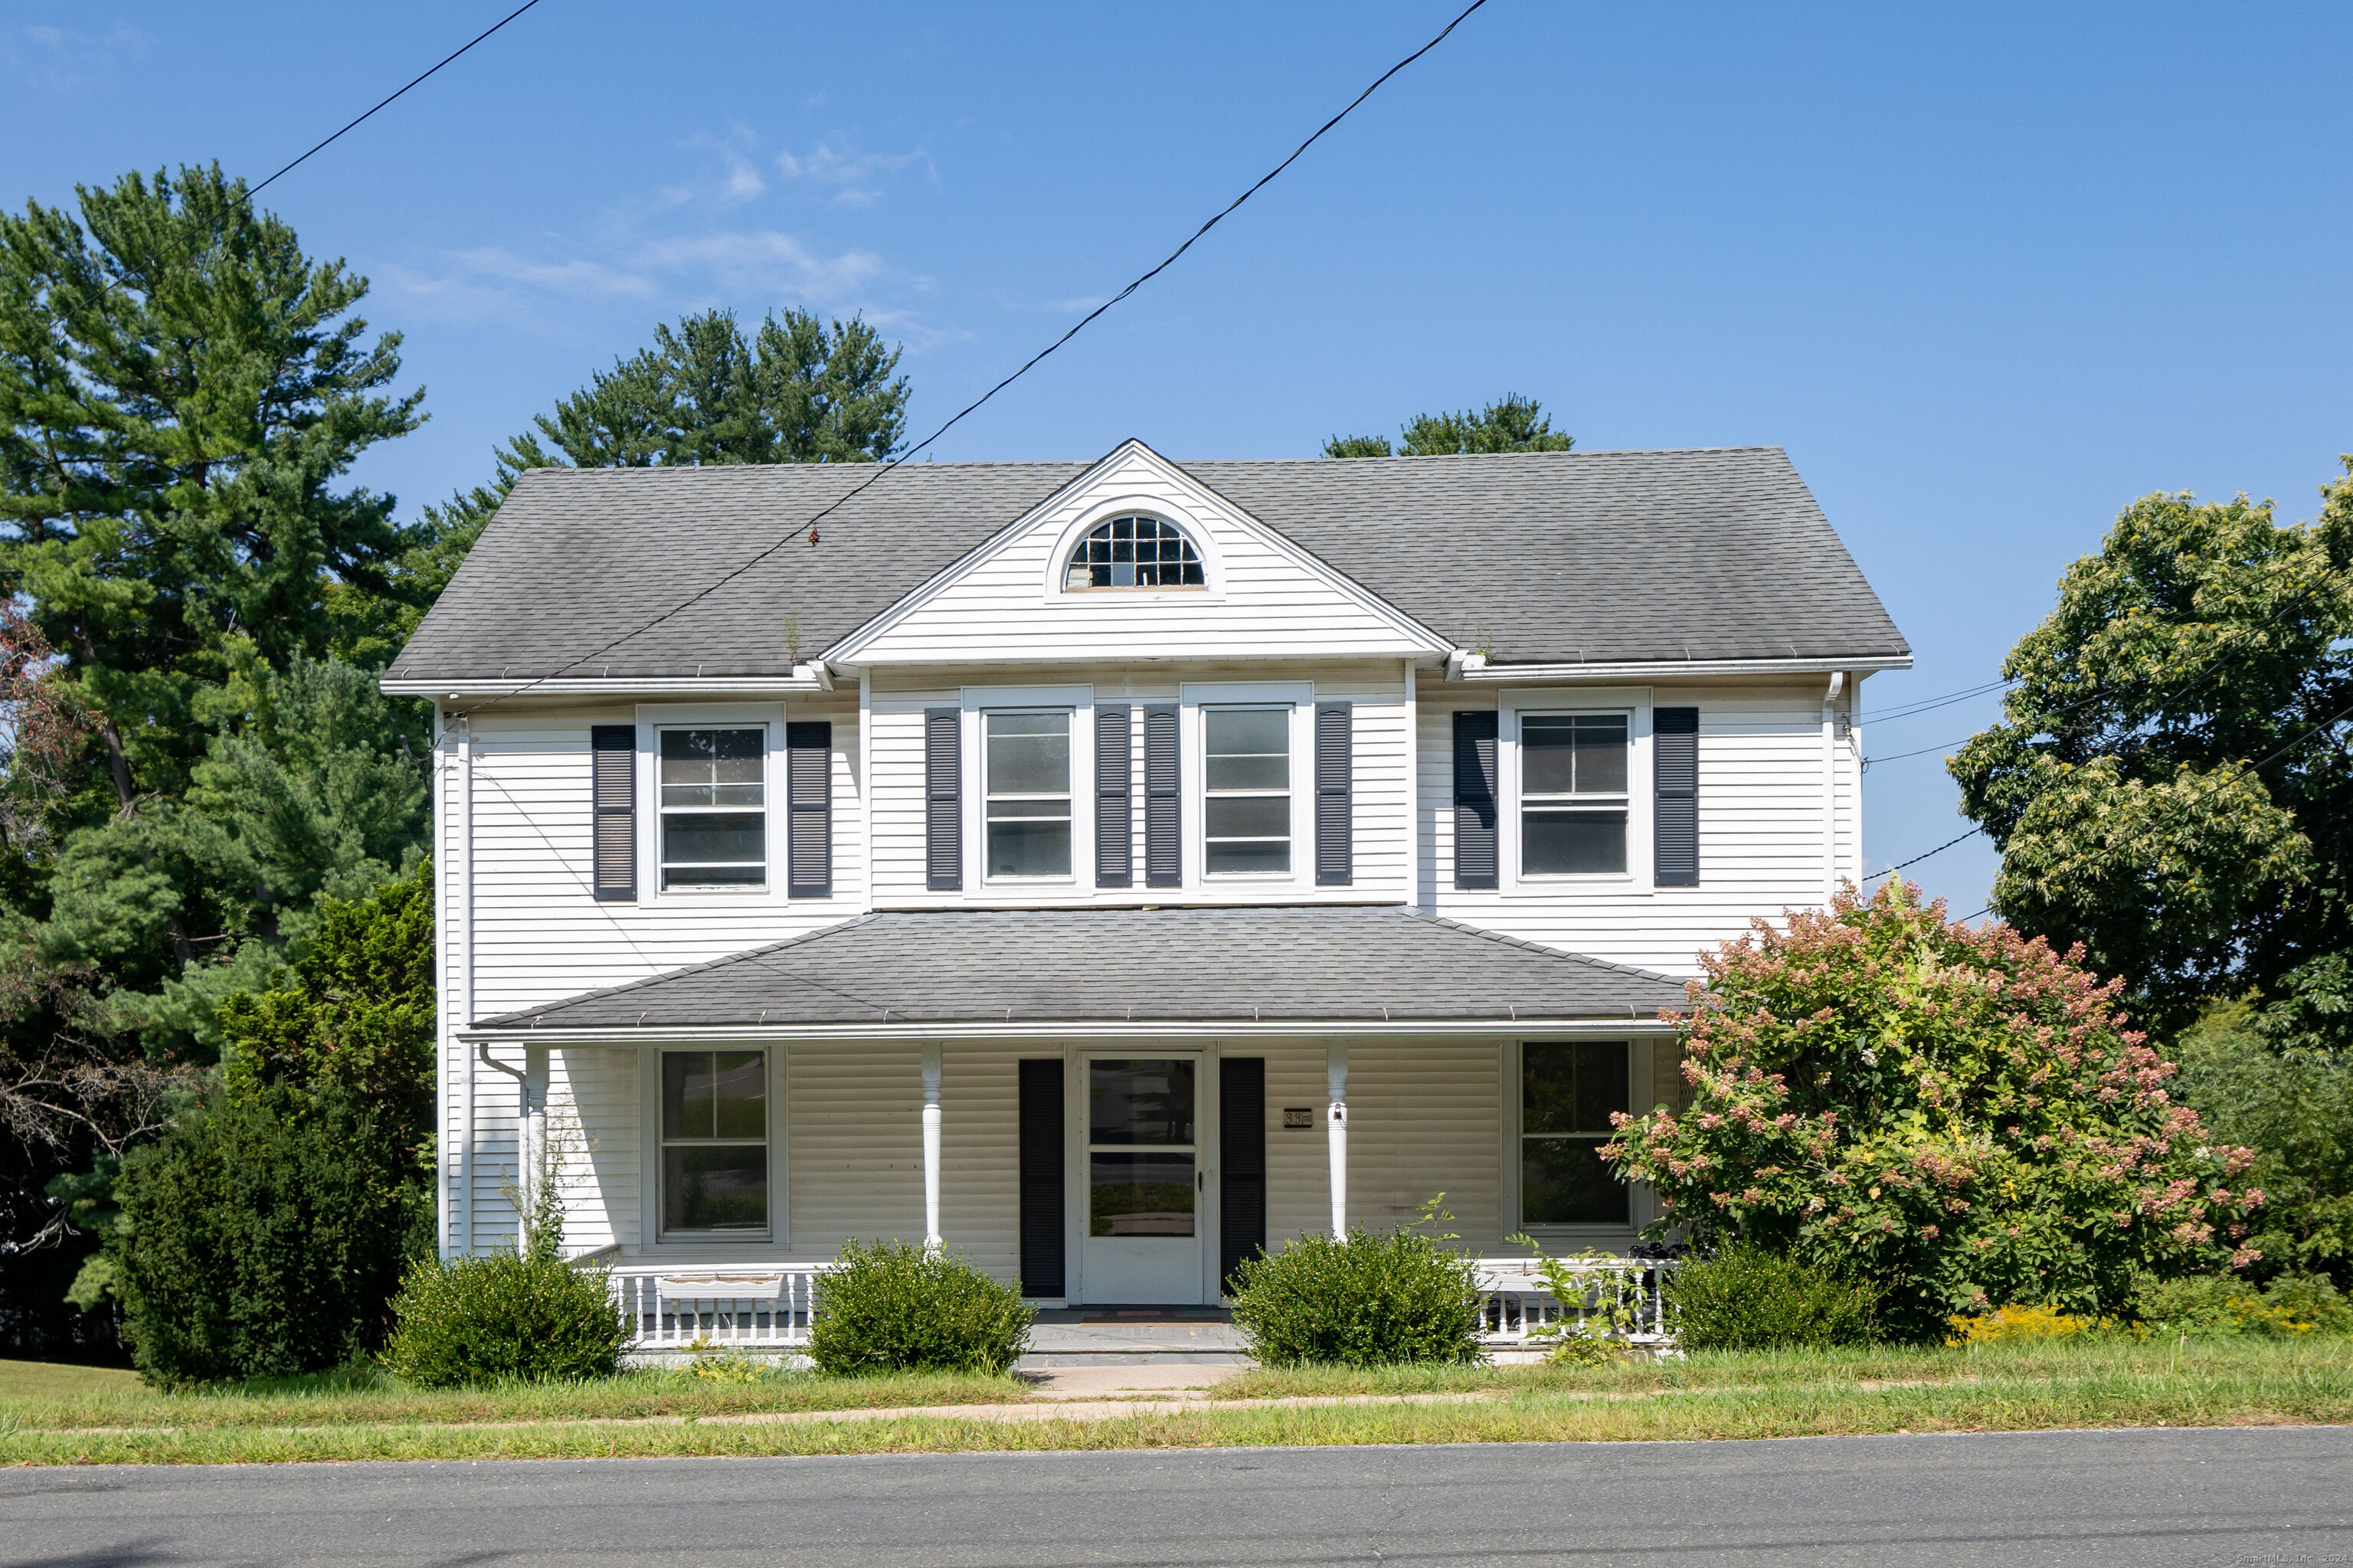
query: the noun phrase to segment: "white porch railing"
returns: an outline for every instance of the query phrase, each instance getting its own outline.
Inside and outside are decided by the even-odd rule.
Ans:
[[[1656,1345],[1672,1341],[1672,1327],[1661,1287],[1676,1261],[1602,1257],[1555,1260],[1584,1290],[1569,1302],[1561,1302],[1547,1289],[1539,1272],[1540,1261],[1531,1258],[1480,1258],[1478,1282],[1483,1298],[1482,1340],[1492,1350],[1526,1346],[1538,1330],[1554,1327],[1573,1317],[1591,1317],[1605,1330],[1619,1320],[1631,1324],[1625,1338],[1636,1345]]]
[[[611,1268],[609,1277],[616,1307],[632,1330],[625,1350],[631,1352],[681,1351],[702,1340],[716,1347],[758,1351],[802,1349],[808,1343],[816,1280],[831,1264],[797,1263],[763,1266],[628,1266]],[[1481,1258],[1478,1265],[1483,1342],[1491,1351],[1534,1347],[1545,1342],[1535,1333],[1574,1316],[1599,1316],[1603,1325],[1620,1319],[1631,1322],[1629,1341],[1641,1346],[1672,1341],[1672,1325],[1660,1288],[1674,1261],[1615,1258],[1561,1260],[1560,1266],[1588,1287],[1579,1298],[1563,1304],[1546,1288],[1534,1258]]]
[[[727,1349],[770,1350],[804,1347],[808,1341],[816,1276],[830,1265],[791,1264],[776,1266],[616,1267],[608,1275],[616,1304],[631,1334],[626,1351],[683,1350],[701,1340]]]

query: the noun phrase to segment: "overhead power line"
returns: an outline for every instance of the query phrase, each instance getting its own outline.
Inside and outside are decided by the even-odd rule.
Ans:
[[[2300,736],[2255,762],[2230,772],[2222,779],[2179,806],[2171,817],[2178,818],[2193,808],[2319,736],[2328,732],[2348,716],[2353,716],[2353,704],[2348,704]],[[2136,843],[2163,827],[2170,825],[2170,821],[2153,825],[2126,838],[2126,844]],[[1973,920],[1991,912],[1989,905],[1963,919]]]
[[[631,640],[672,620],[806,535],[815,545],[817,525],[880,481],[928,449],[943,436],[1076,336],[1080,332],[1168,269],[1207,234],[1281,175],[1392,78],[1432,50],[1488,0],[1473,0],[1425,43],[1388,69],[1266,173],[1204,222],[1168,254],[1120,290],[913,446],[888,460],[849,491],[802,520],[776,541],[665,611],[510,691],[458,711],[461,717],[523,694],[545,682],[596,660]]]
[[[525,0],[522,5],[320,142],[248,190],[248,200],[322,151],[539,4],[541,0]]]

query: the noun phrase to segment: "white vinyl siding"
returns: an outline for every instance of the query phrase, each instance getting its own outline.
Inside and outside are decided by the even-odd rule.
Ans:
[[[1039,660],[1406,655],[1437,650],[1372,600],[1184,476],[1142,453],[1131,453],[1057,496],[1016,535],[997,542],[955,577],[853,649],[856,662],[880,664],[986,664],[1002,661],[1009,646]],[[1147,509],[1177,524],[1199,548],[1208,579],[1204,588],[1071,593],[1060,588],[1071,549],[1086,527],[1137,508],[1143,493],[1153,497]]]
[[[1634,803],[1628,858],[1641,873],[1610,886],[1577,886],[1573,878],[1546,886],[1509,885],[1500,890],[1461,890],[1452,886],[1452,714],[1460,708],[1495,708],[1504,693],[1425,680],[1419,688],[1419,776],[1416,903],[1437,915],[1561,950],[1680,976],[1696,975],[1699,953],[1743,934],[1751,917],[1777,918],[1792,907],[1820,908],[1824,878],[1821,683],[1799,687],[1657,685],[1649,690],[1649,704],[1698,707],[1700,885],[1654,888],[1649,878],[1647,792],[1652,786],[1647,748],[1638,753],[1628,781]],[[1838,739],[1839,874],[1856,879],[1861,871],[1853,834],[1861,777],[1852,735]],[[1524,711],[1570,711],[1576,698],[1509,697]]]
[[[866,908],[865,858],[856,852],[865,829],[854,695],[842,693],[822,705],[796,701],[790,716],[832,722],[831,779],[835,861],[832,897],[787,900],[772,823],[771,874],[765,889],[689,890],[665,897],[652,892],[653,877],[641,870],[639,901],[598,901],[592,896],[590,725],[632,721],[632,710],[593,710],[557,715],[489,714],[474,718],[474,965],[479,995],[470,1017],[490,1017],[726,956],[846,920]],[[461,865],[462,847],[456,822],[455,747],[445,747],[444,833],[436,852],[445,877]],[[462,969],[462,935],[453,899],[444,929],[448,975]],[[651,790],[639,793],[640,846],[653,842]]]
[[[1185,783],[1185,886],[1150,889],[1153,903],[1408,902],[1411,896],[1413,774],[1401,667],[1394,661],[1307,665],[1294,683],[1302,706],[1293,732],[1292,790],[1294,797],[1293,874],[1255,887],[1249,877],[1204,879],[1200,856],[1202,757],[1196,728],[1180,766]],[[874,907],[890,909],[986,905],[1134,905],[1141,895],[1146,827],[1143,705],[1180,701],[1180,685],[1233,683],[1233,666],[1187,668],[1186,681],[1115,666],[1092,672],[1092,700],[1131,706],[1132,853],[1137,887],[1096,889],[1092,874],[1092,717],[1073,720],[1077,876],[1050,888],[1024,889],[1016,880],[968,881],[964,891],[933,892],[926,885],[923,793],[923,711],[963,701],[963,689],[879,675],[871,692],[869,726],[874,756],[871,846]],[[1352,703],[1354,883],[1318,890],[1313,880],[1309,716],[1316,697],[1345,698]],[[968,748],[963,783],[976,823],[982,769]],[[1008,671],[1007,686],[1040,671]],[[850,842],[837,829],[837,846]]]

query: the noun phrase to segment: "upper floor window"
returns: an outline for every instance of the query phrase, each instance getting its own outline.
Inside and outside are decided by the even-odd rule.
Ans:
[[[1627,865],[1629,719],[1622,714],[1599,715],[1524,715],[1519,720],[1521,875],[1624,874]]]
[[[1202,565],[1192,545],[1175,524],[1146,514],[1118,515],[1096,526],[1079,541],[1066,566],[1065,590],[1098,588],[1179,588],[1205,587]]]
[[[1070,712],[988,712],[984,715],[986,874],[989,877],[1068,877],[1072,873]]]
[[[765,884],[765,730],[754,728],[667,728],[659,736],[659,847],[662,887],[760,886]]]
[[[1208,875],[1251,874],[1289,875],[1292,869],[1292,807],[1289,761],[1292,708],[1287,706],[1204,708],[1204,868]]]

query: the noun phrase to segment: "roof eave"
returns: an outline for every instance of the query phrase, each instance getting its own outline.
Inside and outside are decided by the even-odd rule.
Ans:
[[[1492,663],[1473,658],[1463,660],[1455,679],[1468,683],[1501,683],[1646,679],[1735,675],[1821,674],[1841,672],[1861,674],[1912,668],[1910,654],[1878,654],[1774,659],[1686,660],[1630,661],[1627,662]]]
[[[579,1027],[516,1025],[475,1025],[454,1032],[462,1043],[565,1047],[645,1047],[667,1044],[737,1042],[761,1044],[811,1042],[896,1044],[913,1039],[980,1042],[1039,1039],[1332,1038],[1336,1037],[1519,1039],[1535,1034],[1617,1035],[1672,1033],[1676,1025],[1630,1007],[1608,1015],[1560,1015],[1449,1020],[1312,1019],[1254,1021],[1245,1018],[1065,1022],[1043,1018],[993,1022],[915,1021],[888,1023],[703,1024]]]

